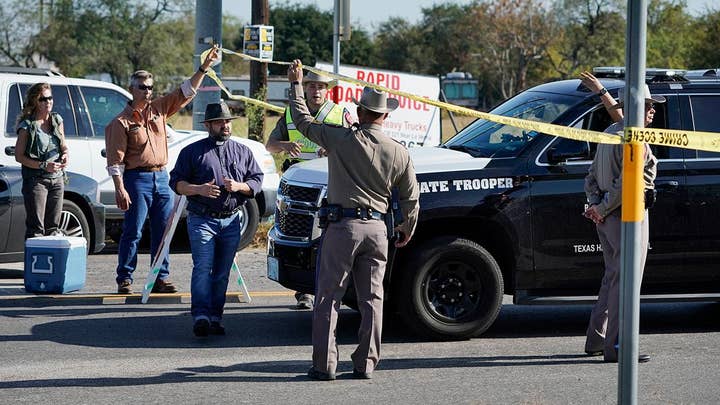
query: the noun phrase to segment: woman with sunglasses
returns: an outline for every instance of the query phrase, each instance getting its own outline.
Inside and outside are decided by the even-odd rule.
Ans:
[[[53,100],[50,84],[46,83],[36,83],[29,88],[26,95],[24,106],[18,120],[17,132],[18,136],[15,149],[16,161],[22,165],[23,184],[22,189],[26,213],[26,227],[25,238],[61,234],[59,229],[64,189],[64,169],[67,165],[68,155],[67,145],[65,141],[62,118],[58,113],[52,112]]]

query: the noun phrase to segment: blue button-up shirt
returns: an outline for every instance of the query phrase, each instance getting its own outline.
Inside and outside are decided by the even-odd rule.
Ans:
[[[177,193],[177,183],[182,180],[194,185],[209,183],[214,179],[216,185],[223,186],[223,178],[230,178],[237,182],[244,182],[251,188],[253,196],[260,191],[263,178],[263,174],[250,149],[246,146],[234,141],[229,140],[220,145],[214,140],[209,137],[190,144],[181,150],[174,168],[170,174],[170,186]],[[201,213],[207,210],[218,212],[226,212],[231,211],[240,206],[250,197],[238,192],[230,193],[222,187],[220,197],[214,199],[197,195],[188,197],[188,210]]]

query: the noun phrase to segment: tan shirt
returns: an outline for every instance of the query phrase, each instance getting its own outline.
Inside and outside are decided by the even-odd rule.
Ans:
[[[129,102],[121,113],[111,121],[105,129],[106,148],[108,171],[110,175],[118,175],[122,173],[122,169],[133,169],[139,167],[162,167],[168,164],[168,155],[166,126],[167,118],[175,113],[192,100],[196,93],[187,80],[181,87],[170,93],[154,100],[142,111],[134,109]]]
[[[290,88],[290,107],[295,126],[302,134],[328,151],[329,178],[328,183],[328,203],[341,205],[345,208],[371,208],[375,211],[384,213],[388,211],[392,188],[397,187],[399,191],[399,204],[411,235],[417,222],[419,203],[419,188],[414,169],[407,150],[400,144],[384,134],[380,125],[354,125],[350,128],[338,127],[315,122],[309,112],[305,103],[303,89],[299,83]]]
[[[620,206],[622,198],[622,174],[623,150],[624,144],[598,144],[595,156],[585,179],[585,191],[589,204],[597,206],[598,213],[604,217]],[[645,163],[643,175],[646,189],[653,189],[657,170],[657,159],[647,144],[645,144]],[[605,130],[606,133],[622,133],[624,125],[620,122],[612,125]]]

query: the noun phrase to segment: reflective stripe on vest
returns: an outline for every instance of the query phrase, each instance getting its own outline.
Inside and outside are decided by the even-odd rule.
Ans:
[[[316,150],[318,149],[318,145],[303,136],[301,132],[297,130],[292,119],[289,108],[285,110],[285,118],[288,131],[288,139],[293,142],[302,144],[300,158],[304,160],[311,159],[317,157]],[[320,122],[332,125],[343,126],[343,114],[344,108],[330,101],[326,101],[322,106],[314,118],[315,122]]]

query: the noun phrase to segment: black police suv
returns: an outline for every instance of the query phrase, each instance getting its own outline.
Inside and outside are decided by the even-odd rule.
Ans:
[[[582,216],[586,202],[582,186],[596,147],[594,143],[565,139],[479,119],[440,146],[410,149],[421,191],[419,224],[410,246],[391,252],[386,275],[386,303],[420,334],[439,339],[456,339],[480,335],[494,322],[500,310],[504,293],[513,296],[515,304],[535,304],[593,300],[598,291],[603,271],[602,252],[594,224]],[[642,299],[720,299],[720,153],[665,146],[651,146],[659,161],[656,183],[657,202],[650,212],[650,248],[642,286]],[[326,192],[327,166],[325,158],[294,165],[282,178],[278,194],[275,225],[268,234],[268,277],[291,289],[312,293],[319,236],[317,209]],[[647,71],[647,81],[653,94],[666,96],[667,104],[657,104],[653,127],[720,133],[720,81],[715,70],[686,72],[656,69]],[[511,98],[490,113],[600,131],[612,123],[600,100],[577,80],[564,80],[536,86]],[[622,70],[612,71],[595,70],[605,87],[616,97],[624,83]],[[353,307],[354,293],[350,289],[344,301]]]

